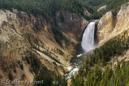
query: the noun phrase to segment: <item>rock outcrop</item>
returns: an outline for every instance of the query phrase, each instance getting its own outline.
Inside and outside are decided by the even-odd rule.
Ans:
[[[88,24],[89,22],[84,19],[85,18],[80,17],[76,14],[67,12],[68,11],[61,10],[56,13],[57,17],[56,16],[57,22],[59,27],[61,28],[62,32],[64,32],[64,35],[67,34],[67,36],[75,42],[78,43],[79,39],[80,41],[81,35],[79,34],[82,34],[84,29]]]
[[[120,10],[117,14],[116,17],[111,11],[106,13],[100,20],[98,24],[98,31],[97,35],[98,33],[99,44],[102,44],[108,40],[116,36],[124,31],[129,30],[129,3],[125,3],[127,4],[122,5]]]

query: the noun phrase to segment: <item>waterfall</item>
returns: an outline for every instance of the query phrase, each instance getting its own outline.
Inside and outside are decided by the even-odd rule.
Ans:
[[[94,38],[95,26],[95,22],[90,22],[90,23],[85,30],[83,34],[81,45],[84,51],[87,52],[95,48],[94,43]]]
[[[90,23],[85,30],[83,34],[81,45],[84,51],[87,52],[95,48],[96,48],[94,44],[94,40],[95,30],[95,22],[90,22]],[[66,78],[66,80],[70,78],[71,78],[71,75],[72,77],[75,73],[75,72],[79,70],[79,68],[80,64],[79,66],[77,65],[81,62],[82,64],[82,61],[78,60],[78,63],[74,63],[75,67],[75,68],[72,69],[69,73]],[[78,56],[77,54],[77,58],[81,57],[83,54],[79,54]]]

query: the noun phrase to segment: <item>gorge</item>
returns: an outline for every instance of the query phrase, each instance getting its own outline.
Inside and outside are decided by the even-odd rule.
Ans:
[[[65,0],[1,0],[0,3],[0,86],[18,86],[18,84],[6,84],[6,79],[12,81],[18,80],[22,80],[23,82],[27,80],[31,82],[44,80],[44,84],[30,84],[28,83],[20,86],[84,86],[129,86],[129,31],[129,5],[128,0]]]

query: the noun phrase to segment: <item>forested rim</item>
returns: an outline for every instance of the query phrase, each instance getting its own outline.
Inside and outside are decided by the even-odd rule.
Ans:
[[[0,0],[0,7],[1,9],[5,9],[12,10],[12,8],[18,9],[19,11],[23,11],[29,13],[30,15],[30,13],[36,16],[42,15],[40,16],[42,16],[47,20],[52,19],[50,18],[55,18],[55,13],[60,10],[63,9],[67,11],[72,12],[78,14],[78,15],[83,17],[88,20],[93,19],[99,19],[104,14],[108,11],[112,10],[115,13],[117,13],[121,6],[123,4],[127,3],[129,0]],[[104,5],[107,5],[107,9],[100,12],[96,12],[96,10],[100,7]],[[89,13],[91,13],[91,16],[84,16],[84,11],[87,10],[88,10]]]
[[[121,5],[127,3],[129,0],[81,0],[84,2],[88,5],[93,7],[97,7],[98,8],[104,5],[107,5],[108,6],[107,10],[116,9],[120,8]]]
[[[116,56],[117,57],[124,54],[124,52],[128,50],[129,48],[128,43],[129,45],[129,38],[127,30],[126,32],[122,33],[122,35],[116,36],[118,37],[112,39],[107,42],[102,46],[101,47],[94,50],[94,54],[87,56],[86,60],[84,60],[84,63],[80,69],[77,75],[72,77],[72,85],[75,86],[128,86],[129,84],[129,77],[128,79],[129,73],[129,60],[127,63],[124,59],[120,61],[118,61],[117,58],[113,60],[117,60],[117,64],[118,65],[114,65],[111,60],[112,59]]]
[[[101,0],[90,0],[90,3],[89,0],[0,0],[0,8],[3,9],[7,9],[11,11],[13,7],[14,8],[19,10],[17,11],[23,11],[33,15],[38,16],[40,15],[47,20],[50,20],[52,17],[54,20],[56,12],[62,9],[70,12],[76,13],[77,15],[82,17],[88,20],[94,19],[98,19],[107,11],[101,12],[96,12],[96,9],[91,8],[95,6],[96,6],[100,7],[102,2],[103,5],[105,3]],[[90,13],[92,14],[89,16],[84,15],[84,11],[86,11],[86,10]],[[111,6],[114,6],[112,3]],[[95,3],[97,4],[92,4]]]
[[[111,10],[113,11],[113,13],[117,14],[117,13],[120,9],[121,5],[125,4],[125,3],[129,2],[129,0],[82,0],[83,2],[87,4],[87,5],[92,7],[95,11],[96,10],[100,7],[104,5],[108,5],[107,6],[106,10],[100,11],[99,15],[101,15],[101,16],[107,12]]]
[[[62,9],[78,14],[80,16],[84,16],[84,10],[88,10],[91,13],[95,12],[93,10],[93,9],[85,4],[83,4],[81,0],[0,0],[0,8],[11,10],[12,8],[19,9],[17,10],[22,11],[33,14],[33,15],[37,16],[41,15],[42,16],[47,20],[51,18],[55,18],[55,13],[60,10]]]

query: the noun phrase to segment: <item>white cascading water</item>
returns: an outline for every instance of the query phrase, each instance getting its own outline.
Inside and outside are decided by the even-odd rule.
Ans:
[[[85,30],[83,34],[81,45],[84,51],[87,52],[95,48],[94,43],[94,38],[95,26],[95,22],[90,22],[90,23]]]
[[[95,26],[95,22],[91,22],[87,27],[84,32],[83,35],[81,45],[85,52],[87,52],[95,48],[94,43],[94,38]],[[66,80],[70,78],[71,78],[71,75],[72,77],[75,73],[75,72],[79,70],[80,69],[76,66],[77,67],[73,68],[66,78]],[[83,54],[79,54],[78,56],[77,54],[77,58],[81,57]],[[77,63],[76,62],[76,64],[77,64]]]

